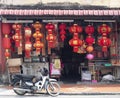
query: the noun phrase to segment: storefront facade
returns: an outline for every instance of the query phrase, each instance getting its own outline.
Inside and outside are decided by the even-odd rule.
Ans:
[[[6,66],[9,66],[8,70],[13,73],[18,71],[19,69],[12,68],[9,70],[10,66],[18,66],[23,65],[23,70],[22,70],[24,74],[33,74],[37,75],[36,70],[42,66],[48,67],[51,76],[58,76],[56,77],[62,76],[63,80],[65,78],[76,77],[80,81],[85,80],[82,75],[84,71],[88,72],[88,77],[90,72],[92,76],[87,78],[89,80],[95,80],[100,81],[101,76],[96,73],[100,73],[106,66],[110,66],[108,67],[101,74],[106,74],[110,72],[118,77],[119,77],[119,66],[119,59],[119,24],[120,12],[119,8],[110,8],[90,6],[88,7],[82,6],[83,9],[70,4],[71,5],[64,6],[64,8],[59,8],[56,6],[52,7],[48,5],[44,7],[42,6],[38,9],[27,7],[17,7],[0,9],[1,21],[1,30],[0,43],[1,45],[0,56],[1,72],[4,73],[6,69]],[[2,44],[6,44],[4,40],[6,34],[4,24],[10,24],[10,32],[7,38],[11,39],[10,43],[12,47],[7,46]],[[103,34],[98,31],[98,27],[102,26],[104,23],[108,34]],[[9,51],[10,55],[8,61],[9,65],[6,65],[6,58],[9,54],[4,55],[7,48],[4,47],[9,47]],[[69,41],[72,39],[77,40],[72,37],[76,37],[79,44],[75,45],[79,47],[74,49],[74,43]],[[17,44],[17,40],[14,36],[18,31],[20,37],[19,41],[20,45],[18,48]],[[92,26],[91,34],[85,32],[88,25]],[[75,32],[69,29],[77,25],[79,30]],[[105,40],[99,44],[98,39],[102,37],[109,38]],[[52,63],[57,64],[54,68],[55,68],[52,73]],[[102,49],[103,45],[107,47],[107,51],[103,51]],[[91,36],[91,40],[87,42],[86,40],[88,36]],[[89,45],[92,46],[90,49],[86,49]],[[39,36],[33,33],[39,32]],[[50,39],[49,35],[52,35],[53,39]],[[26,32],[28,32],[28,36],[26,38]],[[26,50],[26,47],[30,49]],[[87,55],[91,53],[93,55]],[[60,69],[60,73],[57,69]],[[19,28],[21,30],[16,30]],[[90,50],[93,48],[95,50]],[[16,59],[17,65],[15,62]],[[107,29],[111,29],[110,31]],[[109,39],[111,42],[110,44]],[[64,23],[64,25],[61,24]]]

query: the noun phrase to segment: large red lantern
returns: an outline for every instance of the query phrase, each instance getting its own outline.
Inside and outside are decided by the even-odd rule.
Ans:
[[[81,40],[77,37],[72,37],[74,38],[69,41],[69,45],[73,47],[73,51],[76,52],[78,52],[78,47],[82,45],[82,40]]]
[[[107,25],[106,24],[102,24],[102,25],[98,27],[98,31],[101,35],[102,33],[102,36],[106,36],[111,32],[111,28]]]
[[[98,42],[99,45],[102,46],[102,51],[106,52],[108,47],[111,45],[111,40],[110,39],[106,37],[103,37],[99,39]]]
[[[94,32],[94,27],[92,25],[88,25],[85,29],[85,31],[88,35],[92,35]]]
[[[11,26],[11,25],[7,23],[2,23],[2,31],[5,36],[3,39],[3,48],[5,48],[5,53],[4,54],[7,59],[11,56],[10,55],[9,50],[11,46],[10,39],[9,37],[8,39],[9,32],[10,34]]]

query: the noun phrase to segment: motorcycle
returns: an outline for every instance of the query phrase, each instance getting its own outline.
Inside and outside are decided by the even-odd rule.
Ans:
[[[30,76],[19,74],[14,75],[13,78],[12,84],[14,92],[19,95],[25,95],[27,93],[32,93],[34,94],[40,92],[44,90],[50,95],[52,96],[56,96],[59,95],[60,91],[60,85],[58,84],[56,79],[52,79],[48,77],[48,70],[45,68],[44,68],[38,72],[42,73],[40,74],[42,75],[38,78],[39,77],[28,75]]]

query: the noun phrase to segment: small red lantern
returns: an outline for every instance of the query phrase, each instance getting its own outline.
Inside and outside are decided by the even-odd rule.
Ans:
[[[54,30],[55,28],[55,26],[51,23],[49,23],[44,27],[48,30]]]
[[[85,41],[87,41],[85,42],[89,45],[92,45],[94,42],[94,38],[92,36],[88,36]]]
[[[7,48],[4,54],[7,59],[10,57],[10,54],[8,49]]]
[[[77,25],[78,24],[72,24],[74,25],[69,28],[69,32],[74,33],[81,33],[83,31],[82,27]]]
[[[62,25],[61,23],[59,27],[60,31],[60,35],[62,35],[60,37],[63,42],[66,37],[65,34],[66,34],[65,30],[66,28],[66,24],[62,23]]]
[[[90,53],[91,52],[94,50],[93,46],[89,45],[91,46],[87,46],[86,51]]]
[[[30,53],[32,48],[32,43],[30,41],[26,41],[25,44],[25,55],[28,59],[30,57]]]
[[[36,52],[38,52],[39,53],[41,49],[41,47],[42,49],[44,45],[42,45],[44,44],[39,41],[36,41],[33,46],[36,48]]]
[[[106,37],[103,37],[99,39],[98,42],[99,45],[102,46],[102,51],[106,52],[108,47],[111,45],[111,40],[110,39]]]
[[[106,36],[111,32],[111,28],[107,25],[106,24],[102,24],[102,25],[98,27],[98,32],[104,36]]]
[[[33,35],[33,37],[37,40],[41,40],[39,39],[43,37],[43,34],[38,31],[36,31]]]
[[[78,39],[78,37],[72,37],[74,38],[69,41],[69,45],[73,47],[73,51],[76,52],[78,52],[78,47],[82,45],[83,41],[82,43],[82,40]]]
[[[85,31],[88,35],[92,35],[94,32],[94,27],[92,25],[88,25],[85,29]]]
[[[25,34],[25,36],[26,38],[30,38],[32,33],[31,28],[27,27],[24,28]]]
[[[56,39],[56,36],[52,34],[48,34],[46,38],[48,41],[48,45],[50,48],[54,47],[54,43]]]
[[[42,24],[39,23],[39,21],[37,21],[33,24],[31,25],[35,28],[36,32],[38,30],[39,32],[40,28],[42,28]]]
[[[21,34],[15,33],[17,34],[13,35],[12,39],[13,38],[14,41],[15,39],[15,43],[16,47],[20,47],[20,40],[23,38],[19,35]]]

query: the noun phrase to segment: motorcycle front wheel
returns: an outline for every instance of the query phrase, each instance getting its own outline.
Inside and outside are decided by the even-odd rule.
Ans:
[[[47,92],[52,96],[58,96],[60,92],[60,85],[56,82],[50,82],[49,84],[48,82],[47,88]]]
[[[13,89],[15,90],[13,91],[18,95],[25,95],[26,93],[26,91],[18,90]],[[21,88],[23,84],[19,81],[15,83],[14,88],[20,88]]]

